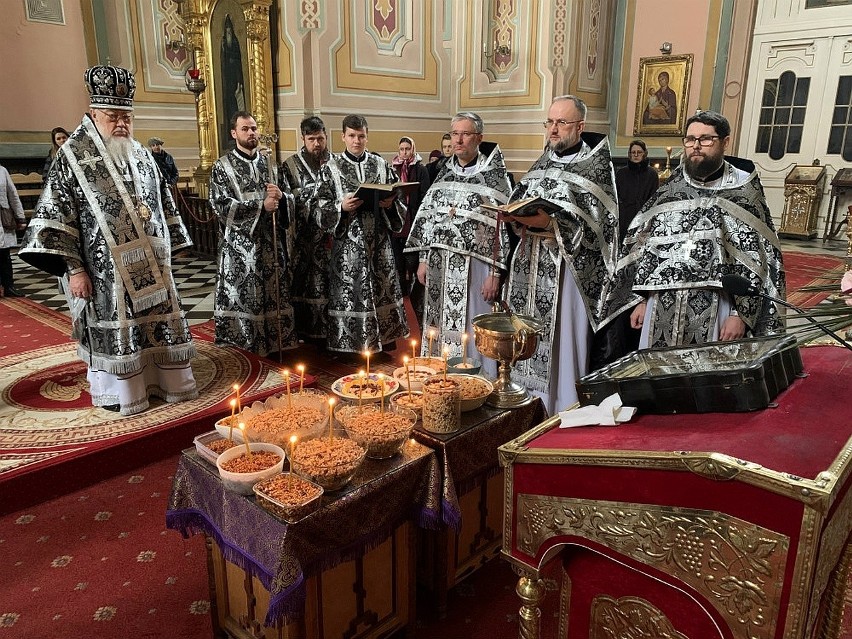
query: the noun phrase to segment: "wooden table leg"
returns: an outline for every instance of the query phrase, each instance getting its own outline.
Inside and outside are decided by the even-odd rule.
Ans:
[[[545,595],[545,585],[543,580],[526,576],[521,576],[516,587],[516,592],[523,603],[519,611],[519,639],[540,639],[540,623],[541,611],[539,606]]]

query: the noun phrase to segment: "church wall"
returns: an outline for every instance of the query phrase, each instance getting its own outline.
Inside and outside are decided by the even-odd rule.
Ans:
[[[40,170],[44,159],[50,148],[50,130],[57,125],[71,130],[76,127],[87,104],[83,75],[87,65],[82,13],[78,2],[64,2],[64,24],[27,21],[24,2],[3,2],[3,18],[0,22],[0,45],[3,62],[0,66],[0,127],[0,158],[36,158],[34,170]]]
[[[736,152],[753,160],[757,166],[776,222],[780,224],[784,207],[784,179],[795,165],[810,165],[817,159],[827,170],[826,186],[817,223],[817,231],[822,234],[828,210],[830,183],[838,169],[850,166],[839,154],[827,154],[828,138],[840,76],[852,76],[852,4],[811,0],[765,0],[759,3],[751,48],[749,81],[745,93],[742,122],[742,133]],[[809,84],[800,147],[796,152],[788,150],[776,158],[758,150],[757,144],[765,81],[779,79],[783,73],[793,73],[797,78],[808,79]],[[848,195],[839,202],[839,210],[844,213],[852,198]]]

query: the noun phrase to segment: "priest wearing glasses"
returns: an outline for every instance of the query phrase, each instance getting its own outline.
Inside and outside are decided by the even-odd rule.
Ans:
[[[565,409],[578,400],[574,382],[587,373],[596,357],[592,349],[593,335],[603,319],[603,291],[614,270],[618,238],[618,211],[609,146],[606,136],[585,131],[586,104],[576,96],[567,95],[554,98],[544,122],[546,146],[544,152],[518,184],[512,196],[513,201],[538,196],[555,203],[559,209],[551,216],[540,209],[536,215],[513,218],[513,226],[522,239],[513,256],[509,277],[508,299],[512,310],[541,320],[546,328],[534,357],[517,364],[515,377],[543,400],[550,414]]]
[[[90,96],[90,110],[57,155],[19,251],[20,259],[57,277],[67,297],[72,318],[72,337],[78,341],[78,355],[87,363],[92,405],[130,416],[148,409],[151,395],[172,403],[196,398],[198,394],[190,363],[196,352],[172,274],[171,259],[173,252],[192,245],[169,189],[149,150],[133,138],[133,100],[136,84],[132,73],[123,68],[99,65],[88,69],[83,76]]]
[[[730,143],[730,125],[725,117],[714,111],[701,111],[688,118],[682,163],[632,221],[620,254],[616,276],[608,296],[608,318],[632,307],[631,326],[641,330],[639,348],[692,345],[783,332],[783,319],[774,303],[758,297],[729,295],[722,287],[723,275],[740,275],[763,294],[784,299],[785,281],[780,245],[759,178],[752,162],[724,155]]]

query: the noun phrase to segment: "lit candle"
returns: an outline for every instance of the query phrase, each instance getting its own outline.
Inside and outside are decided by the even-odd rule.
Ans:
[[[366,359],[366,376],[369,381],[370,373],[370,351],[365,349],[364,354],[364,355]]]
[[[299,364],[297,367],[300,373],[300,382],[299,391],[300,395],[303,394],[304,383],[305,377],[305,367],[303,364]]]
[[[297,435],[292,435],[289,440],[290,444],[290,472],[288,475],[288,487],[289,489],[292,480],[293,468],[293,458],[295,446],[297,439]]]
[[[248,435],[247,435],[244,423],[240,422],[239,427],[242,436],[244,440],[244,444],[246,449],[246,456],[250,458],[252,453],[250,448]]]
[[[235,399],[231,399],[230,403],[232,411],[231,412],[231,416],[229,422],[229,438],[228,436],[229,441],[232,441],[232,433],[235,420],[236,403],[237,403]]]
[[[416,368],[416,350],[417,340],[412,339],[411,342],[412,354],[413,364]]]
[[[468,339],[468,335],[464,332],[461,337],[462,351],[462,367],[466,369],[466,344]]]
[[[436,332],[434,328],[430,328],[428,333],[429,345],[427,356],[431,358],[432,354],[433,339],[434,339]]]
[[[329,443],[331,443],[333,438],[333,420],[334,412],[335,398],[329,398],[328,402],[329,406],[328,434]]]
[[[282,371],[282,375],[284,378],[286,387],[286,391],[288,403],[288,408],[292,408],[291,392],[290,387],[290,372],[287,368]]]
[[[379,372],[378,376],[380,397],[380,411],[382,415],[384,412],[384,390],[385,392],[384,374]]]
[[[672,152],[672,147],[670,146],[665,147],[665,148],[667,155],[670,155]]]
[[[360,370],[358,374],[359,380],[358,395],[358,399],[359,413],[362,406],[362,402],[363,392],[365,381],[365,374],[363,370]]]
[[[447,366],[448,348],[445,346],[442,351],[443,358],[444,372],[444,380],[446,383],[447,379]]]
[[[407,356],[403,356],[403,361],[405,368],[407,381],[409,401],[413,400],[412,399],[411,385],[410,374],[410,370],[408,364],[409,360]]]
[[[240,387],[236,382],[233,386],[234,391],[235,389],[236,395],[237,411],[241,413]]]

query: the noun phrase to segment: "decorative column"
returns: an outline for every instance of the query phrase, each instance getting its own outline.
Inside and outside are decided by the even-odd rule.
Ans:
[[[271,99],[272,89],[272,67],[271,63],[269,11],[271,0],[241,0],[246,24],[248,47],[249,84],[251,111],[255,117],[260,133],[270,136],[277,134],[274,116],[274,106]],[[278,154],[273,152],[274,158]]]

